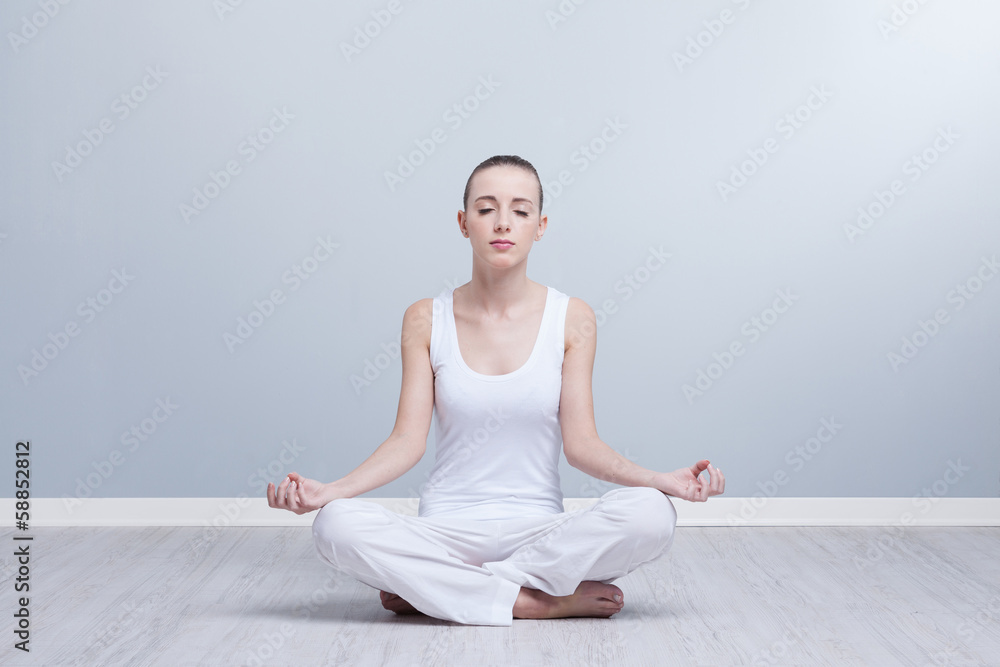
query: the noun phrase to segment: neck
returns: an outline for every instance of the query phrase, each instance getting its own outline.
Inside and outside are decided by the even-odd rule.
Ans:
[[[492,318],[498,318],[512,312],[521,311],[532,300],[537,284],[526,277],[526,262],[522,262],[516,266],[501,270],[482,266],[474,262],[472,280],[461,288],[466,299],[475,309],[483,312]]]

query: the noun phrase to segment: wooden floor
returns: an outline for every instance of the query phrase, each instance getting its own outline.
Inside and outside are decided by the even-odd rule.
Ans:
[[[33,528],[31,571],[31,654],[13,649],[11,614],[15,604],[13,547],[5,545],[0,574],[4,616],[0,665],[496,665],[840,665],[1000,665],[1000,529],[921,527],[680,527],[669,554],[615,582],[625,592],[626,608],[610,619],[515,620],[512,627],[465,626],[424,616],[398,616],[381,608],[376,590],[340,575],[317,557],[308,528],[94,528]],[[3,544],[12,545],[13,530],[6,529]]]

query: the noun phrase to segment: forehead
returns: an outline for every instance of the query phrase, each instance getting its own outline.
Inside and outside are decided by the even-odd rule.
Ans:
[[[525,197],[529,199],[537,205],[538,182],[533,174],[523,168],[512,166],[497,166],[483,169],[473,177],[470,189],[470,201],[474,201],[477,196],[491,195],[501,198]]]

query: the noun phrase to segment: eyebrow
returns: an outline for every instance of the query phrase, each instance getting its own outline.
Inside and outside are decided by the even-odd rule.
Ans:
[[[476,198],[475,202],[482,200],[489,200],[494,202],[499,203],[496,197],[489,195],[484,195]],[[533,205],[533,200],[526,198],[514,198],[511,203],[515,203],[524,202]]]

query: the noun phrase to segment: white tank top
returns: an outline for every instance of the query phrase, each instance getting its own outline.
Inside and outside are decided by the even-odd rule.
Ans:
[[[483,375],[469,368],[460,354],[453,308],[453,288],[442,291],[433,301],[430,359],[434,375],[434,418],[436,438],[435,464],[426,482],[421,485],[418,516],[450,515],[484,519],[508,519],[564,512],[558,467],[562,443],[559,415],[565,324],[569,296],[549,286],[540,329],[529,358],[521,368],[503,375]]]

